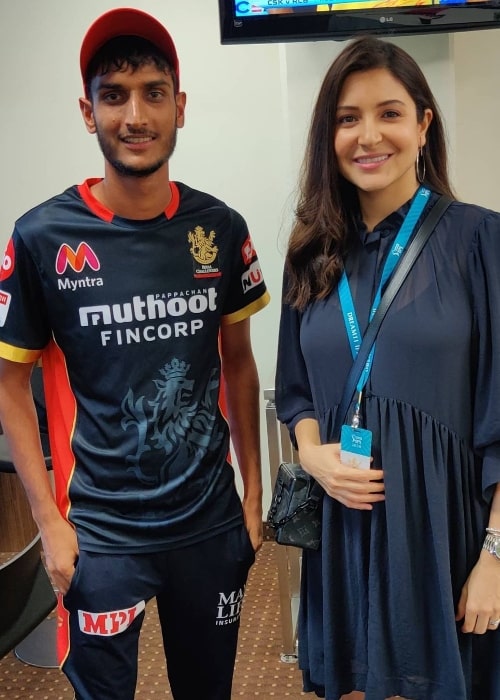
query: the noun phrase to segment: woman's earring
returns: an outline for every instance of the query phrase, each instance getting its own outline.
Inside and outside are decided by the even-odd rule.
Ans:
[[[423,148],[419,147],[416,160],[416,173],[417,179],[419,183],[423,183],[425,179],[426,170],[425,159],[423,152]]]

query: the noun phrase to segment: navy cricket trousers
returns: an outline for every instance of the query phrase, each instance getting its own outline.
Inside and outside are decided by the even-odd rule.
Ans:
[[[81,551],[69,592],[62,599],[63,636],[67,638],[67,647],[63,650],[62,669],[74,687],[76,700],[133,700],[136,686],[139,633],[143,622],[145,605],[151,598],[156,597],[171,690],[175,700],[230,700],[241,608],[248,572],[255,559],[255,554],[245,527],[241,525],[221,534],[187,547],[151,554],[105,554]]]

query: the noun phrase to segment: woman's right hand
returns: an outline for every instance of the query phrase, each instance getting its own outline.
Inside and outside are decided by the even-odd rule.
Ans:
[[[385,500],[383,477],[383,469],[361,469],[343,464],[340,460],[340,443],[319,445],[311,444],[301,446],[299,451],[300,463],[303,469],[309,473],[323,488],[327,494],[347,507],[362,510],[372,510],[372,504]]]

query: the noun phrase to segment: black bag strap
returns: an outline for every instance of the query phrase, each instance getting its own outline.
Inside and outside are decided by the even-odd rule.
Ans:
[[[384,318],[392,302],[435,227],[453,200],[446,195],[441,195],[426,216],[401,258],[387,285],[381,301],[373,318],[367,328],[357,355],[346,381],[341,402],[337,411],[333,434],[335,442],[339,440],[341,427],[345,420],[360,376]]]

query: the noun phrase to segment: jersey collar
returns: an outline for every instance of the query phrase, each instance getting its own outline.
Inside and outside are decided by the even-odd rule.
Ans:
[[[102,178],[89,178],[77,187],[79,193],[85,203],[94,214],[105,221],[111,223],[115,217],[115,213],[106,207],[93,196],[91,189],[93,186],[102,180]],[[177,185],[174,181],[169,181],[171,193],[171,200],[164,212],[166,218],[171,219],[176,213],[179,207],[180,201],[180,193]]]

